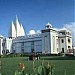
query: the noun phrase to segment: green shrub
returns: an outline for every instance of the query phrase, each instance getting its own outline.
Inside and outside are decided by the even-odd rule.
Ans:
[[[42,62],[42,63],[38,68],[38,74],[41,75],[53,75],[54,65],[48,62]]]

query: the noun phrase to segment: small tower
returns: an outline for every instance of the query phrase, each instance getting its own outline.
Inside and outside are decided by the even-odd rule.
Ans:
[[[51,53],[51,46],[50,43],[51,42],[50,38],[51,40],[50,35],[52,34],[50,34],[52,26],[49,22],[46,24],[46,25],[44,30],[41,30],[42,34],[42,53],[49,54],[47,53]]]
[[[47,53],[52,54],[58,53],[57,52],[58,46],[56,40],[58,39],[57,35],[57,31],[51,27],[53,26],[48,22],[48,25],[47,23],[44,30],[41,30],[42,34],[42,53],[49,54]]]
[[[13,20],[9,29],[8,36],[10,38],[15,38],[16,36],[16,30],[13,22]]]
[[[53,28],[52,27],[52,25],[48,22],[45,27],[47,29]]]
[[[3,47],[3,38],[4,38],[0,33],[0,55],[4,54],[2,53]]]
[[[20,31],[21,29],[21,36],[25,36],[25,32],[23,27],[21,23]]]
[[[60,42],[59,47],[60,52],[65,53],[69,52],[69,49],[72,49],[72,39],[71,32],[65,28],[62,29],[58,31],[59,33],[59,37],[58,35],[59,39],[59,44]]]
[[[18,17],[16,15],[16,22],[15,26],[16,30],[16,37],[20,36],[21,35],[21,31],[19,30],[21,30],[19,20],[18,22]]]

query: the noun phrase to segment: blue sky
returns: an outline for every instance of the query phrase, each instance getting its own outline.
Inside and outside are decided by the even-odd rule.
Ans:
[[[74,4],[75,0],[0,0],[0,34],[4,35],[2,36],[7,36],[8,34],[10,24],[11,26],[11,21],[15,21],[16,14],[18,16],[20,23],[22,23],[24,28],[27,34],[28,32],[28,31],[32,29],[36,30],[40,30],[43,29],[46,23],[49,22],[54,26],[52,27],[60,28],[64,26],[62,25],[72,22],[74,22],[74,18],[75,16],[74,11],[75,13],[74,6],[75,8]]]

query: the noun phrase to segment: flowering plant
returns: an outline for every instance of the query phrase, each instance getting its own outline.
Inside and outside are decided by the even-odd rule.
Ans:
[[[24,70],[25,68],[24,63],[19,63],[18,66],[18,70],[15,71],[15,75],[24,75]]]
[[[19,70],[20,68],[23,72],[25,68],[24,63],[20,63],[18,64],[19,68]]]

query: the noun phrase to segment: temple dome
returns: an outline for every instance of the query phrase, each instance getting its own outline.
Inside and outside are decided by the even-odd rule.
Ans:
[[[0,38],[3,38],[4,36],[3,37],[0,33]]]
[[[30,30],[29,32],[29,36],[30,35],[36,34],[35,30]]]

